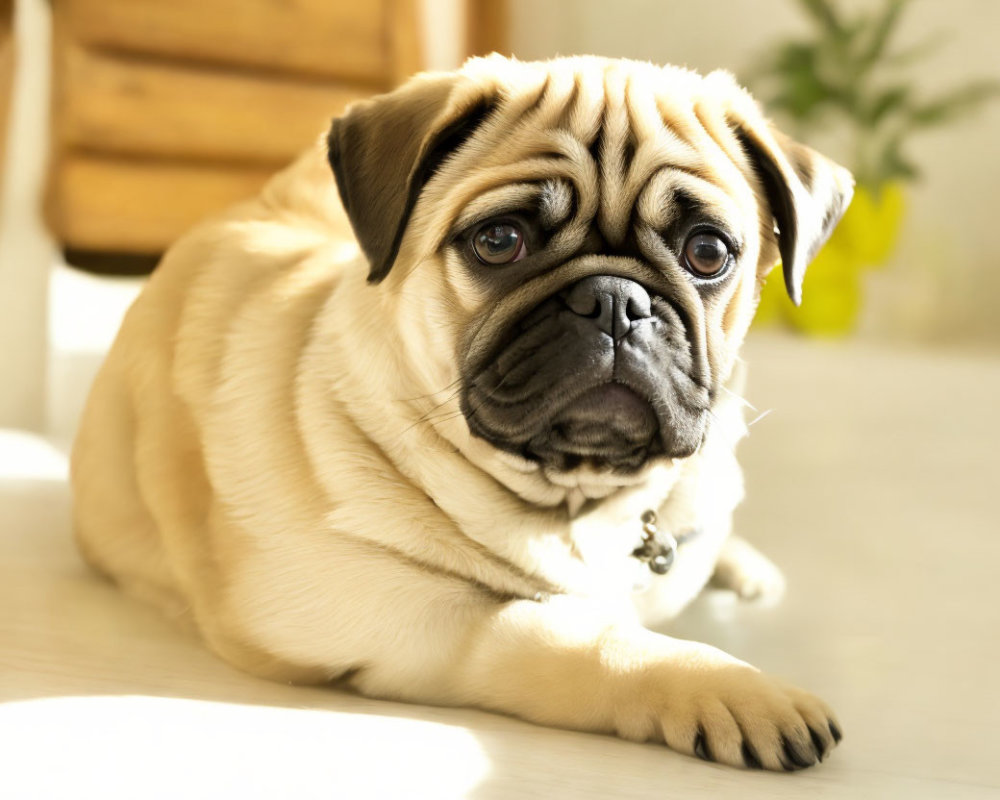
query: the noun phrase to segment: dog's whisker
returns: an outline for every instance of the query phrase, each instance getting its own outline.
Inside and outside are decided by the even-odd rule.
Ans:
[[[425,422],[431,421],[441,416],[445,416],[449,414],[462,413],[460,412],[449,411],[438,414],[439,410],[453,400],[457,396],[458,392],[456,389],[451,395],[435,405],[415,420],[401,432],[401,436],[407,433],[414,427]]]
[[[735,447],[741,438],[749,434],[744,430],[738,429],[734,432],[732,424],[721,418],[710,409],[706,409],[707,414],[713,422],[713,432],[725,438],[730,447]]]
[[[397,398],[393,401],[399,403],[414,402],[420,400],[429,399],[455,388],[460,382],[462,378],[457,378],[457,379],[444,387],[440,389],[426,394],[405,398]],[[446,398],[445,402],[451,398]]]
[[[721,385],[720,388],[729,395],[740,402],[747,407],[756,412],[758,409],[744,397],[734,392],[724,385]]]

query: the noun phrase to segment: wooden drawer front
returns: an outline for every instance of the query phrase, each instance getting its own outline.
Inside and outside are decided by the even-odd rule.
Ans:
[[[387,86],[393,73],[388,22],[390,0],[354,0],[350,3],[327,0],[54,0],[54,7],[73,38],[85,44],[111,50],[327,76],[352,78]]]
[[[253,196],[273,173],[272,169],[230,168],[133,161],[76,155],[61,159],[51,185],[47,210],[50,223],[64,246],[86,250],[143,253],[161,252],[182,233],[204,218],[236,202]]]
[[[135,155],[283,165],[316,140],[348,103],[369,93],[362,89],[198,69],[97,54],[67,42],[58,52],[54,130],[62,147]]]

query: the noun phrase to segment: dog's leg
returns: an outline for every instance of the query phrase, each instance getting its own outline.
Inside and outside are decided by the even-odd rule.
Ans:
[[[435,704],[479,707],[562,728],[611,733],[636,741],[659,740],[678,751],[737,766],[791,769],[812,765],[832,748],[839,737],[837,721],[823,702],[707,645],[675,639],[647,630],[625,612],[611,612],[604,604],[565,594],[543,599],[517,599],[449,573],[402,560],[391,552],[327,533],[308,543],[308,549],[247,551],[245,568],[230,575],[226,591],[200,617],[214,622],[205,632],[216,651],[246,669],[278,679],[320,681],[337,677],[368,696]],[[265,559],[269,583],[262,586],[260,557]]]
[[[812,695],[783,683],[710,646],[656,634],[631,623],[611,620],[582,600],[562,596],[545,602],[513,601],[480,619],[445,682],[442,700],[484,707],[554,726],[608,732],[635,741],[660,740],[675,750],[731,765],[790,770],[812,765],[827,754],[840,738],[839,727],[829,707]]]
[[[785,588],[785,581],[778,567],[748,542],[738,536],[730,536],[724,545],[716,564],[711,582],[713,586],[734,591],[743,600],[755,600],[774,601],[780,598]]]
[[[461,602],[454,595],[448,600],[449,612],[437,603],[425,602],[412,619],[394,619],[394,648],[407,649],[415,645],[426,651],[420,659],[392,659],[392,650],[383,651],[388,658],[367,659],[350,684],[366,694],[422,702],[481,707],[556,727],[614,734],[633,741],[661,740],[674,750],[731,765],[788,771],[813,765],[830,751],[840,739],[839,725],[828,706],[808,693],[781,682],[712,647],[653,633],[632,622],[612,619],[596,605],[574,597],[557,597],[545,601]],[[431,654],[426,635],[411,637],[404,632],[429,630],[438,636]],[[420,673],[411,672],[414,662],[422,664]]]

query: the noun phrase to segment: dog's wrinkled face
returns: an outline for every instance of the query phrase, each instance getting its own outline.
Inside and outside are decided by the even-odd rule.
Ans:
[[[527,203],[474,225],[461,234],[454,246],[471,271],[486,273],[478,279],[496,284],[497,303],[482,321],[491,328],[467,353],[462,365],[462,408],[472,432],[500,448],[539,461],[550,469],[569,470],[583,464],[625,472],[639,469],[653,456],[689,456],[701,442],[712,391],[706,368],[705,348],[691,322],[703,298],[680,296],[664,273],[717,289],[736,265],[736,239],[698,208],[672,198],[678,212],[665,228],[654,231],[642,222],[610,243],[596,219],[572,219],[580,207],[574,186],[564,181],[547,181],[541,185],[534,208]],[[514,286],[529,285],[540,271],[549,279],[536,304],[525,313],[508,310],[503,300]],[[567,257],[549,243],[562,234]]]
[[[840,217],[850,197],[850,178],[842,169],[771,130],[750,98],[722,73],[703,78],[679,69],[590,58],[528,64],[493,58],[470,62],[461,73],[420,78],[393,94],[355,107],[333,125],[329,149],[342,199],[371,267],[370,278],[424,308],[401,313],[410,321],[406,337],[421,337],[428,351],[450,350],[439,376],[457,381],[459,408],[470,432],[499,450],[538,464],[550,475],[580,468],[628,475],[660,457],[681,459],[696,451],[705,435],[714,398],[726,380],[759,296],[759,283],[780,257],[792,298],[797,301],[805,265]],[[431,326],[448,328],[447,343]]]

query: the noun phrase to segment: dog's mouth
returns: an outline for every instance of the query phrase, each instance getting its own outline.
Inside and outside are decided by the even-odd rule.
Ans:
[[[617,382],[608,382],[587,390],[555,414],[549,426],[530,439],[525,448],[528,455],[552,468],[566,472],[586,463],[598,468],[629,472],[639,468],[660,450],[659,423],[651,404],[629,388]]]

